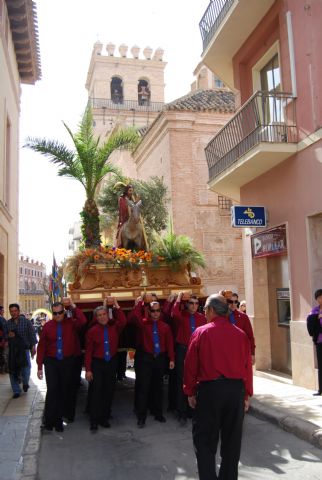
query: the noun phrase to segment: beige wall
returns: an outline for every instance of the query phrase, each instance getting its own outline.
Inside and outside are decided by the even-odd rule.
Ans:
[[[139,58],[131,58],[131,52],[128,57],[123,57],[116,51],[115,55],[111,56],[104,52],[103,45],[97,42],[94,46],[90,63],[86,84],[90,97],[107,99],[111,98],[110,93],[110,83],[113,76],[122,78],[124,99],[138,101],[138,82],[140,78],[148,81],[150,87],[151,97],[151,102],[164,102],[164,70],[166,63],[162,61],[158,60]]]
[[[103,142],[119,125],[123,128],[133,126],[140,128],[149,126],[159,114],[164,101],[164,71],[166,63],[160,60],[149,59],[141,58],[133,58],[130,51],[127,57],[121,57],[117,49],[113,56],[107,55],[101,43],[97,42],[94,46],[90,62],[86,83],[89,97],[92,101],[92,107],[95,135],[100,137]],[[122,80],[123,96],[123,106],[104,102],[111,99],[111,91],[110,86],[112,77],[118,77]],[[148,82],[151,95],[149,106],[139,106],[138,101],[138,83],[141,78]]]
[[[139,178],[145,179],[152,175],[161,176],[168,187],[171,200],[169,211],[173,219],[174,227],[176,234],[185,234],[192,238],[195,246],[205,254],[207,266],[206,270],[200,272],[207,294],[215,292],[222,288],[230,288],[244,296],[244,288],[241,234],[230,226],[230,211],[221,211],[218,207],[218,196],[207,189],[208,171],[204,152],[204,148],[214,133],[228,120],[229,116],[224,114],[193,112],[164,112],[150,130],[134,155]]]
[[[6,315],[8,311],[7,307],[9,303],[17,301],[18,290],[17,271],[18,207],[18,131],[20,87],[17,67],[10,29],[6,28],[6,11],[0,19],[0,139],[0,253],[3,275],[0,271],[0,303],[4,305]],[[10,127],[8,132],[8,122]]]

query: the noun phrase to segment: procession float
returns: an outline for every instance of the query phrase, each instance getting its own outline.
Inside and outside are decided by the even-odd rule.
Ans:
[[[195,249],[190,238],[184,235],[175,235],[171,220],[165,221],[164,217],[168,215],[165,197],[158,202],[158,196],[165,187],[157,177],[151,180],[153,201],[146,201],[145,194],[141,196],[136,192],[144,182],[134,181],[125,178],[109,159],[113,151],[120,149],[135,149],[141,139],[133,128],[122,129],[112,134],[103,142],[93,134],[93,120],[91,110],[87,108],[75,134],[64,124],[74,144],[73,150],[55,140],[28,138],[25,146],[47,157],[50,161],[58,166],[58,175],[77,179],[85,189],[86,199],[81,215],[82,223],[82,247],[64,262],[64,275],[68,282],[67,292],[76,304],[85,307],[94,307],[102,303],[106,296],[115,296],[119,302],[129,305],[139,296],[145,293],[155,293],[160,300],[165,299],[171,294],[183,291],[202,296],[202,285],[200,277],[195,272],[205,266],[202,254]],[[110,226],[110,241],[102,241],[100,217],[104,208],[109,212]],[[101,213],[98,208],[99,193],[103,191],[107,184],[107,197],[101,206]],[[151,186],[145,181],[144,192],[151,192]],[[150,214],[154,208],[155,214]]]

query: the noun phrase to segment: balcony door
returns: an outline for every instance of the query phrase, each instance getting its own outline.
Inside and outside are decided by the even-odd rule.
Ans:
[[[279,59],[278,54],[275,54],[269,61],[260,71],[260,80],[261,90],[263,93],[262,102],[264,121],[265,125],[279,124],[284,122],[283,104],[279,93],[281,93],[281,81]]]

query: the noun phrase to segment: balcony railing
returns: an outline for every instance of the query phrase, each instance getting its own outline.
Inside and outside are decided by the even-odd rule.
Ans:
[[[112,110],[120,110],[141,111],[143,112],[148,111],[161,112],[164,106],[163,102],[140,101],[117,99],[119,100],[114,99],[94,98],[89,98],[88,103],[92,108],[98,108]]]
[[[215,178],[236,162],[240,158],[255,146],[262,142],[277,143],[297,143],[297,131],[295,118],[295,102],[291,94],[281,93],[256,92],[239,110],[235,115],[218,133],[209,143],[205,150],[209,171],[209,179]]]
[[[199,24],[199,26],[203,43],[203,50],[205,50],[210,42],[215,33],[218,29],[222,22],[235,0],[212,0],[208,6],[206,11],[203,16]]]

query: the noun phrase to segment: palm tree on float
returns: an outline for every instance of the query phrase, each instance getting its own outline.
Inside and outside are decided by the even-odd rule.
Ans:
[[[91,109],[87,108],[80,123],[78,130],[74,135],[68,126],[63,122],[75,146],[75,151],[71,150],[65,145],[55,140],[51,140],[36,138],[28,138],[24,146],[42,154],[48,158],[53,163],[59,166],[58,175],[76,179],[83,185],[86,193],[86,200],[81,213],[82,221],[82,234],[85,247],[98,247],[100,243],[99,214],[95,198],[97,187],[107,173],[118,174],[120,170],[109,162],[110,155],[117,149],[134,149],[137,145],[139,141],[139,136],[134,128],[124,129],[112,134],[106,142],[99,146],[100,137],[94,139],[93,126],[93,119]]]

